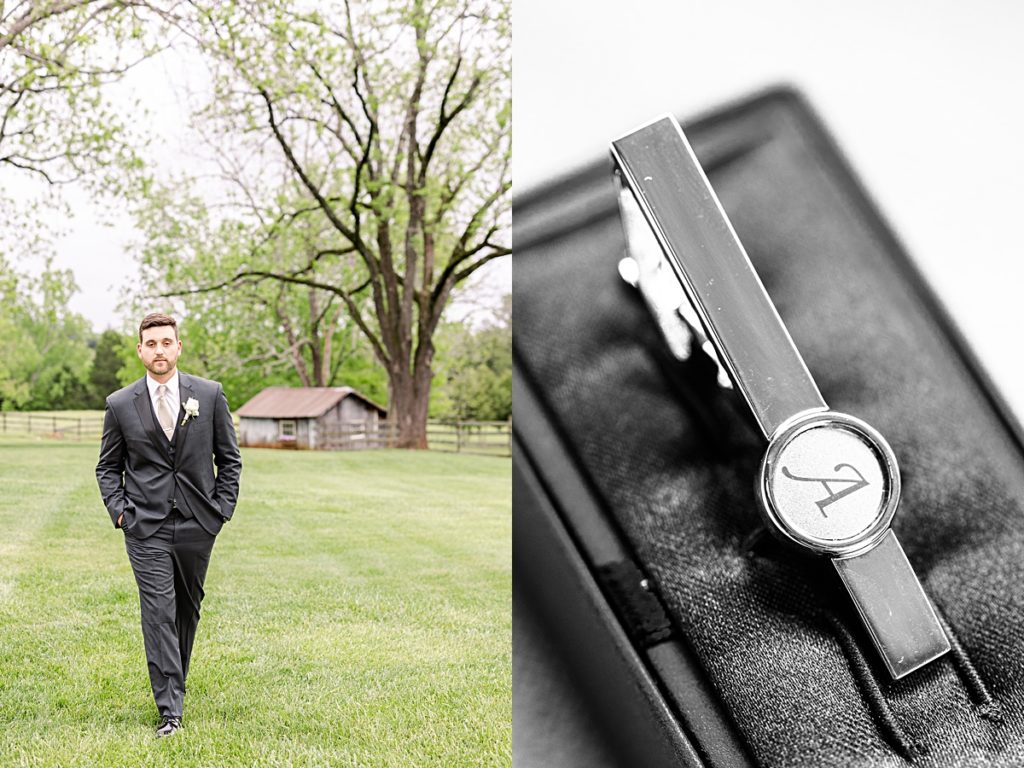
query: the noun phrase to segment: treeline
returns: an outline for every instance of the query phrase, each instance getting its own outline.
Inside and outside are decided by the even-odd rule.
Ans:
[[[38,278],[16,272],[0,256],[0,410],[29,410],[74,409],[96,407],[97,395],[92,380],[98,340],[86,319],[70,311],[67,305],[76,288],[71,271],[52,269],[49,265]]]
[[[508,420],[512,414],[512,340],[511,295],[506,295],[500,308],[494,311],[487,322],[475,328],[461,323],[443,323],[437,334],[438,364],[431,395],[430,415],[434,418],[462,420]]]
[[[136,353],[136,331],[133,322],[97,334],[86,319],[68,308],[77,289],[71,271],[54,269],[49,263],[38,278],[16,271],[0,259],[0,411],[101,409],[108,394],[140,377],[144,371]],[[388,399],[388,378],[365,341],[349,324],[334,329],[329,363],[322,376],[312,381],[307,372],[318,364],[312,346],[306,345],[286,356],[260,353],[265,348],[289,348],[286,331],[269,324],[258,326],[259,339],[253,339],[253,327],[242,322],[218,327],[185,318],[182,324],[183,350],[180,369],[222,382],[232,407],[237,408],[267,386],[351,386],[385,406]],[[504,420],[511,417],[511,297],[505,297],[502,307],[492,313],[492,317],[474,327],[459,323],[442,323],[437,332],[438,364],[431,395],[430,416],[437,419]]]

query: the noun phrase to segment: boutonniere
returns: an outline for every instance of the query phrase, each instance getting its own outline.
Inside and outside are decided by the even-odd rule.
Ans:
[[[194,398],[190,398],[183,404],[185,415],[180,425],[183,427],[190,418],[198,416],[199,410],[199,402]]]

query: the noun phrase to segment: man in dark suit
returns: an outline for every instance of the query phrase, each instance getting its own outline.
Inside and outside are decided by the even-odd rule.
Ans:
[[[151,313],[142,320],[137,351],[148,373],[143,378],[107,397],[101,448],[96,471],[102,497],[115,527],[123,529],[126,548],[139,590],[142,628],[151,684],[161,720],[157,736],[170,735],[181,727],[186,676],[204,592],[203,585],[216,535],[233,513],[238,495],[241,461],[227,400],[219,383],[178,372],[176,365],[182,348],[175,319],[167,315]]]

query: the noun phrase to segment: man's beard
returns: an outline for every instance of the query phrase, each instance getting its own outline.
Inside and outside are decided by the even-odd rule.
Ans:
[[[167,373],[174,368],[176,361],[170,361],[166,359],[159,360],[155,360],[149,363],[145,363],[145,367],[151,372],[160,375]]]

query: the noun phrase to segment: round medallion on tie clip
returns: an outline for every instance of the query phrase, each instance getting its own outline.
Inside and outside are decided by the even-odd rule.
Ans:
[[[773,529],[788,540],[822,554],[847,556],[871,549],[886,534],[899,502],[900,477],[895,455],[881,434],[860,419],[835,411],[817,411],[798,415],[781,426],[772,437],[760,468],[757,486],[761,509]]]

